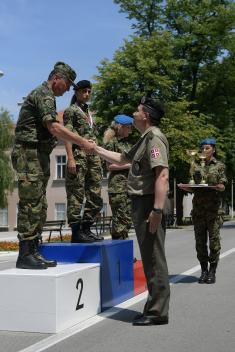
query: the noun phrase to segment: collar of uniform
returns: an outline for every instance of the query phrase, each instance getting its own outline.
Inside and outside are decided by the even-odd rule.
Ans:
[[[88,112],[88,105],[85,103],[81,103],[77,101],[77,105],[86,113]]]
[[[157,128],[158,130],[159,128],[155,126],[151,126],[147,128],[141,136],[142,137],[143,137],[147,134],[152,130]]]
[[[208,164],[214,163],[215,165],[217,162],[217,161],[215,157],[212,157]]]
[[[51,87],[48,86],[48,82],[46,81],[45,81],[41,84],[44,86],[54,95],[54,93]]]

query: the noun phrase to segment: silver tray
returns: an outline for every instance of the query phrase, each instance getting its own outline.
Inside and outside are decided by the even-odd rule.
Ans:
[[[217,186],[205,184],[193,184],[195,185],[189,184],[180,184],[182,183],[178,184],[177,183],[178,187],[182,187],[195,188],[210,188],[215,189]]]

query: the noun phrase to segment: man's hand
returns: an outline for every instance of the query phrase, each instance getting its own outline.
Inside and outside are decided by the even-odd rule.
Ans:
[[[85,139],[84,140],[84,141],[81,146],[82,149],[88,154],[94,154],[95,150],[96,144],[94,141],[90,140],[89,141]]]
[[[67,166],[68,172],[71,174],[76,174],[76,163],[74,159],[68,159]]]
[[[217,184],[216,186],[216,190],[222,192],[226,189],[225,188],[224,184]]]
[[[162,214],[157,213],[153,211],[150,212],[152,213],[150,213],[147,221],[149,224],[149,232],[153,234],[156,233],[157,229],[161,223],[162,218]]]

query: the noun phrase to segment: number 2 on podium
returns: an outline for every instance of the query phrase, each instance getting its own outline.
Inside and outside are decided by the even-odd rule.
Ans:
[[[84,304],[80,304],[80,301],[83,289],[83,280],[80,278],[79,278],[76,284],[77,291],[78,289],[79,291],[79,294],[78,299],[76,307],[76,310],[82,309],[84,306]],[[79,290],[79,286],[80,286],[80,290]]]

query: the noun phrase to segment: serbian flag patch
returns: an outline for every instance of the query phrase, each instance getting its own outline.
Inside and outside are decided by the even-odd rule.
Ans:
[[[155,158],[154,159],[159,157],[160,156],[160,152],[159,149],[154,147],[155,148],[151,149],[150,154],[151,152],[151,158]]]

